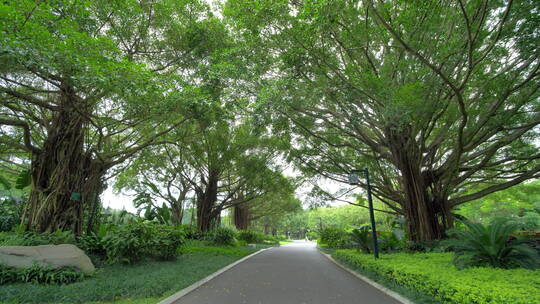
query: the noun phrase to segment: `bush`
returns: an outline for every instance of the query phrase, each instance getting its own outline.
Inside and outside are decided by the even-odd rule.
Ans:
[[[372,249],[373,239],[371,236],[371,228],[366,225],[352,230],[351,233],[351,238],[354,244],[356,245],[357,249],[362,251],[365,253],[371,253]]]
[[[243,230],[238,232],[237,237],[238,240],[242,240],[249,244],[252,243],[263,243],[265,240],[265,235],[260,234],[250,230]]]
[[[328,227],[320,230],[320,243],[325,244],[332,248],[352,248],[351,235],[344,230],[334,227]]]
[[[317,232],[311,231],[309,232],[307,232],[306,235],[309,240],[315,240],[319,238],[319,234]]]
[[[453,239],[445,241],[445,244],[451,247],[455,253],[453,261],[456,266],[461,269],[469,267],[480,266],[488,266],[498,268],[514,268],[521,267],[529,269],[534,269],[539,267],[539,262],[540,258],[535,250],[523,244],[526,240],[522,239],[515,239],[511,240],[511,236],[517,231],[520,225],[504,220],[493,221],[489,226],[483,226],[482,224],[463,221],[468,230],[451,229],[448,233]]]
[[[182,225],[178,228],[183,232],[185,238],[187,239],[194,240],[199,240],[203,238],[203,235],[195,226],[191,225]]]
[[[406,247],[407,243],[403,240],[400,240],[396,234],[392,231],[383,231],[379,233],[378,238],[378,243],[380,251],[383,252],[387,253],[394,252],[401,250]]]
[[[172,227],[153,223],[136,222],[117,227],[109,232],[103,239],[103,245],[106,254],[106,258],[109,263],[123,263],[132,264],[140,261],[147,257],[170,260],[176,257],[177,249],[184,241],[183,234],[179,231]]]
[[[513,269],[475,268],[459,270],[452,265],[452,253],[399,253],[382,255],[379,259],[375,260],[371,255],[361,254],[353,250],[337,250],[334,255],[337,259],[364,270],[376,273],[400,285],[428,294],[445,303],[505,303],[519,304],[540,303],[540,295],[537,291],[540,284],[540,275],[539,270]]]
[[[267,244],[274,245],[278,245],[280,241],[280,239],[271,235],[259,234],[259,235],[262,239],[262,243]]]
[[[105,242],[103,241],[103,237],[99,236],[99,234],[92,233],[83,236],[78,240],[77,245],[81,250],[85,251],[85,253],[97,256],[103,259],[106,257],[106,253]]]
[[[74,268],[68,267],[55,269],[34,264],[31,267],[18,269],[16,268],[12,268],[0,265],[0,285],[4,284],[20,282],[27,283],[35,283],[58,284],[66,284],[82,280],[85,276],[83,273],[78,271]]]
[[[219,227],[205,233],[204,239],[213,243],[213,244],[220,245],[227,245],[231,246],[235,244],[236,240],[235,239],[235,234],[236,234],[234,230],[226,227]]]
[[[0,232],[5,232],[14,230],[20,223],[21,218],[24,205],[23,201],[20,199],[12,197],[9,197],[4,199],[0,200]]]
[[[175,259],[177,255],[177,251],[178,247],[184,243],[184,238],[183,233],[173,227],[167,226],[155,226],[153,230],[153,237],[148,245],[151,250],[151,255],[155,257],[160,260],[171,260]]]

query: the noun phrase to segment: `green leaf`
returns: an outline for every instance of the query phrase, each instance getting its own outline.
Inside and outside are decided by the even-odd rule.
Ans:
[[[23,170],[19,175],[16,180],[16,183],[15,188],[18,189],[23,189],[31,185],[31,174],[30,170]]]
[[[3,186],[4,190],[10,190],[12,187],[11,183],[4,177],[0,175],[0,185]]]

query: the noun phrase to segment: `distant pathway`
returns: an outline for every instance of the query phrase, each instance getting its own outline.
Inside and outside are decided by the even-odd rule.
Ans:
[[[265,251],[237,265],[178,300],[173,304],[239,304],[243,303],[254,304],[339,304],[337,303],[395,304],[399,303],[363,281],[338,267],[319,253],[312,242],[297,241],[293,243]]]

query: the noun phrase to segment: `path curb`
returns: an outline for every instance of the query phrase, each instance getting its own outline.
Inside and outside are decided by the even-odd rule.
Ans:
[[[348,268],[337,261],[328,254],[323,252],[317,247],[318,251],[324,256],[341,268],[350,273],[356,277],[364,281],[373,287],[379,290],[388,296],[393,298],[398,301],[404,304],[415,304],[412,301],[395,292],[384,286]]]
[[[265,248],[251,254],[242,258],[233,263],[226,266],[204,278],[181,290],[177,292],[169,297],[156,304],[171,304],[178,300],[187,294],[201,286],[207,282],[218,276],[231,268],[244,261],[260,253],[272,248],[274,247]]]

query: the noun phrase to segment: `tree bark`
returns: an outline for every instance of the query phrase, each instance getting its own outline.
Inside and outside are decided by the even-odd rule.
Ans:
[[[388,132],[391,143],[391,150],[394,163],[400,172],[401,180],[401,187],[404,191],[403,198],[401,205],[408,223],[408,231],[409,239],[413,241],[428,241],[442,238],[445,236],[446,230],[452,226],[453,220],[447,198],[438,185],[437,177],[433,173],[426,169],[422,172],[423,164],[422,153],[419,151],[418,146],[409,135],[408,128],[397,133],[395,129]]]
[[[218,188],[219,172],[211,170],[206,183],[204,189],[199,188],[197,192],[197,226],[198,230],[204,232],[210,230],[215,226],[218,215],[219,217],[219,212],[216,212],[215,204],[217,200]]]
[[[32,155],[31,173],[32,177],[32,188],[24,218],[28,229],[39,232],[52,232],[56,230],[70,230],[77,234],[82,234],[84,222],[84,208],[92,208],[88,204],[94,201],[96,194],[102,190],[103,184],[102,178],[106,170],[100,163],[93,162],[91,154],[85,151],[84,146],[85,135],[83,125],[85,120],[79,113],[80,109],[75,109],[75,100],[66,97],[60,110],[55,116],[41,150]]]
[[[249,208],[241,204],[236,206],[233,209],[233,215],[234,223],[235,227],[239,230],[247,230],[249,227],[250,222],[249,217]]]

